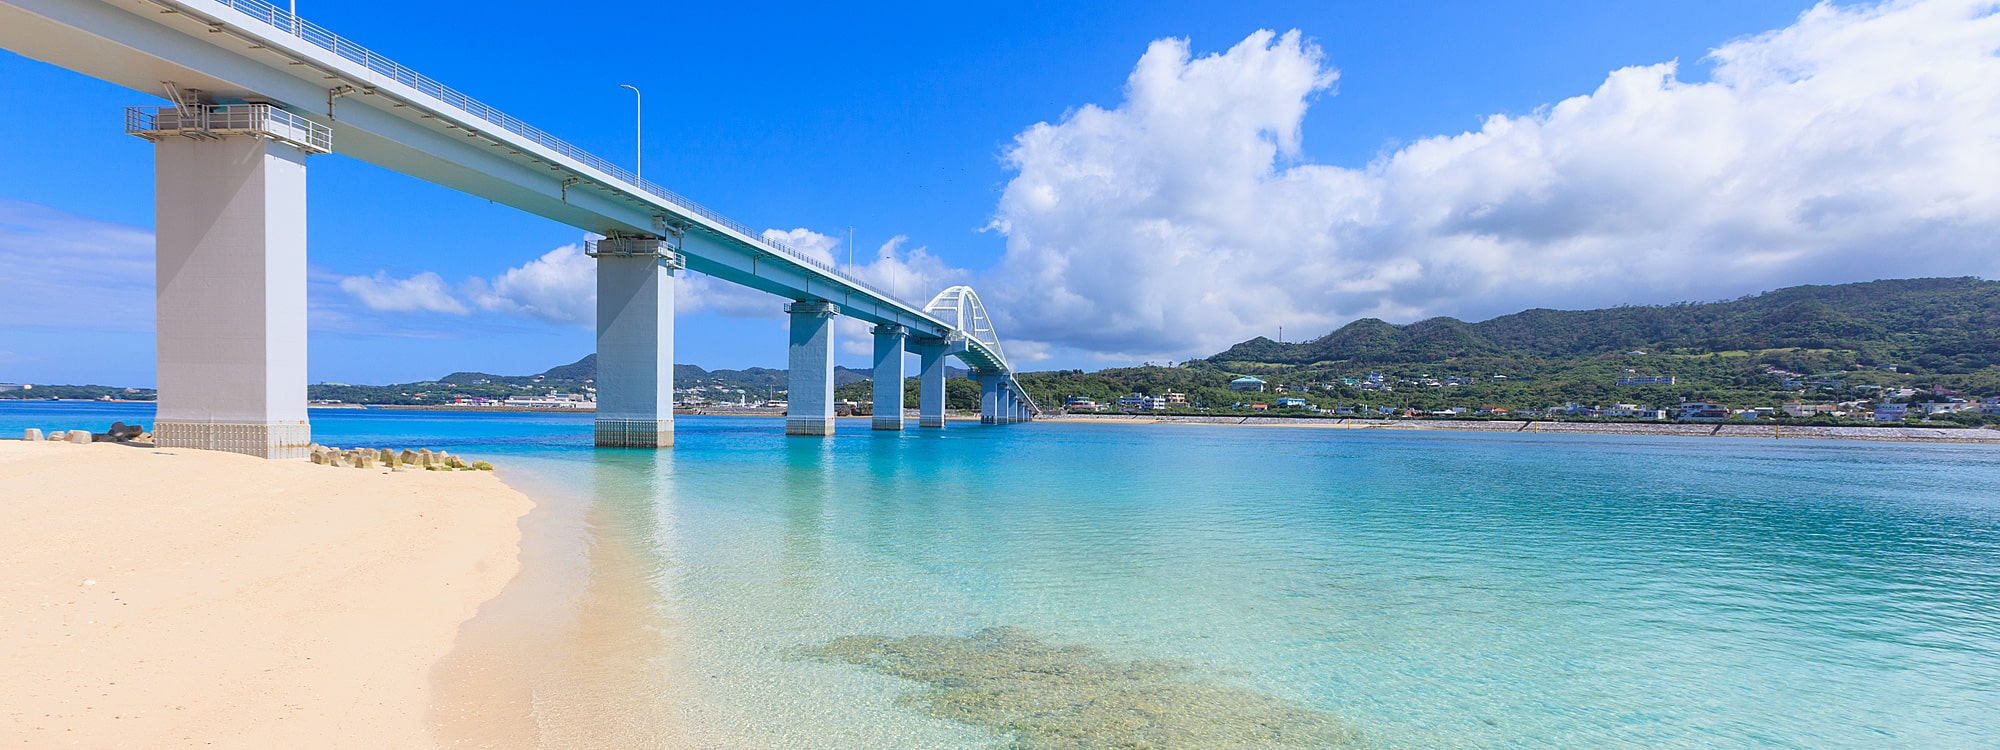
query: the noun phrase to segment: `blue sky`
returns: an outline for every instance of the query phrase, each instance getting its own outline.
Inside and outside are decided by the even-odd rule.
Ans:
[[[1701,196],[1640,210],[1616,201],[1590,207],[1591,231],[1566,209],[1608,194],[1586,177],[1625,172],[1556,158],[1512,164],[1481,155],[1533,128],[1538,153],[1676,154],[1684,126],[1653,136],[1616,123],[1590,132],[1608,110],[1661,107],[1636,123],[1717,121],[1695,108],[1722,95],[1735,128],[1714,136],[1740,157],[1688,170],[1706,185],[1775,171],[1756,160],[1765,143],[1796,143],[1847,104],[1838,91],[1906,90],[1810,55],[1856,36],[1869,55],[1932,55],[1955,97],[1920,103],[1886,132],[1921,120],[1971,123],[1942,143],[1991,143],[1990,87],[1973,80],[1992,41],[1991,3],[1962,1],[1821,8],[1800,2],[1212,3],[764,5],[625,3],[486,3],[474,14],[448,4],[306,2],[300,14],[603,156],[630,163],[633,83],[646,90],[646,176],[756,227],[804,231],[841,262],[851,226],[857,260],[870,261],[896,236],[891,262],[911,297],[913,269],[979,286],[1029,369],[1102,366],[1203,355],[1249,335],[1313,336],[1363,314],[1403,322],[1439,313],[1477,319],[1518,309],[1729,297],[1787,283],[1850,281],[1915,273],[1993,274],[1994,262],[1961,239],[1988,224],[1936,218],[1940,204],[1975,216],[1992,205],[1990,192],[1948,191],[1903,205],[1867,225],[1730,233]],[[335,155],[310,161],[311,379],[353,382],[409,381],[463,369],[522,374],[573,360],[592,349],[589,322],[520,313],[520,304],[475,302],[485,293],[513,294],[500,278],[582,238],[579,231]],[[132,264],[152,224],[151,147],[119,132],[119,108],[155,98],[0,52],[0,259],[23,271],[0,281],[0,381],[151,384],[150,272]],[[783,366],[781,302],[697,287],[678,324],[678,360],[712,367]],[[1709,284],[1672,282],[1674,254],[1641,266],[1564,266],[1572,255],[1641,255],[1685,243],[1726,253]],[[1803,54],[1829,94],[1775,88],[1755,73]],[[98,253],[117,273],[35,266],[44,248],[71,247],[70,258]],[[1552,173],[1529,187],[1505,182],[1474,204],[1409,185],[1482,185]],[[1961,55],[1889,48],[1912,27],[1951,37]],[[1393,241],[1430,213],[1399,219],[1386,206],[1431,206],[1455,226]],[[1082,164],[1134,182],[1095,194],[1061,175]],[[1730,81],[1703,95],[1722,46],[1745,40]],[[425,277],[446,301],[384,302]],[[1501,278],[1497,265],[1546,267],[1534,283]],[[1835,167],[1831,180],[1881,185],[1879,173]],[[1295,232],[1245,232],[1230,221],[1282,226],[1305,212]],[[1198,170],[1185,165],[1234,148],[1248,155]],[[1679,68],[1621,79],[1612,72],[1677,61]],[[1211,142],[1162,140],[1168,127],[1204,134]],[[1204,253],[1257,275],[1216,274]],[[1934,164],[1920,162],[1897,173],[1921,184]],[[1533,207],[1509,214],[1509,195],[1539,195]],[[1812,193],[1780,213],[1845,197]],[[1571,118],[1557,103],[1596,94]],[[1154,62],[1157,84],[1139,84],[1142,59]],[[1596,238],[1656,237],[1642,248]],[[841,363],[861,367],[868,357],[853,346]],[[1823,171],[1784,184],[1827,185]],[[1195,196],[1165,201],[1162,184]],[[1765,133],[1796,113],[1802,125]],[[1025,269],[1075,268],[1064,278]],[[1135,103],[1149,90],[1167,103]]]

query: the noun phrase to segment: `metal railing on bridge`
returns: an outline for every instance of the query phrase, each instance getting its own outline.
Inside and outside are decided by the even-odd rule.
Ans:
[[[140,106],[126,108],[125,131],[130,134],[150,139],[172,134],[196,137],[244,134],[270,138],[316,153],[331,153],[331,130],[320,124],[267,104],[192,105],[185,108]]]
[[[897,301],[914,308],[908,301],[843,273],[832,263],[815,258],[781,241],[771,239],[745,225],[650,181],[643,181],[628,170],[573,145],[340,36],[320,26],[291,14],[288,10],[261,0],[214,0],[223,5],[265,23],[280,33],[287,34],[412,88],[452,108],[514,134],[663,200],[688,214],[698,216],[737,232],[778,257],[820,270],[835,279],[888,300]]]

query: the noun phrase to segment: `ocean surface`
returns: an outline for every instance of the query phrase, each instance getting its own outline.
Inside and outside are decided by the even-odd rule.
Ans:
[[[1032,424],[873,434],[863,421],[843,421],[835,439],[785,438],[779,419],[682,417],[673,451],[592,450],[589,416],[314,410],[314,435],[321,444],[427,446],[494,461],[507,479],[581,518],[583,575],[633,575],[636,586],[608,588],[649,616],[639,638],[605,640],[617,658],[669,666],[621,688],[623,721],[668,723],[697,746],[744,748],[1125,748],[1135,736],[1165,747],[1565,748],[2000,748],[2000,450],[1993,446],[1638,436],[1379,432],[1247,427]],[[150,423],[150,405],[0,402],[0,436],[17,437],[23,427],[103,429],[112,419]],[[547,724],[590,713],[557,697],[535,706]],[[623,574],[590,551],[607,544],[619,548]]]

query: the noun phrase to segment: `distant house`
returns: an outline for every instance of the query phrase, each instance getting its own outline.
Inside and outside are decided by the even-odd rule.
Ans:
[[[1263,392],[1266,388],[1266,381],[1252,376],[1244,376],[1230,381],[1229,388],[1233,391],[1246,391]]]
[[[1621,376],[1616,379],[1616,386],[1643,386],[1666,385],[1677,385],[1677,376],[1667,375],[1634,375],[1632,376]]]
[[[1095,412],[1100,410],[1100,405],[1092,399],[1077,397],[1073,397],[1064,404],[1067,411],[1078,412],[1086,411]]]
[[[1909,410],[1908,404],[1892,403],[1884,403],[1876,406],[1873,413],[1873,422],[1900,422],[1907,418]]]
[[[1633,404],[1619,403],[1612,407],[1600,410],[1600,416],[1612,418],[1622,418],[1626,419],[1647,418],[1653,410]]]
[[[7,392],[31,390],[33,386],[29,384],[0,383],[0,392]]]
[[[1831,404],[1806,404],[1799,402],[1787,402],[1780,407],[1781,411],[1788,416],[1798,418],[1807,418],[1822,415],[1832,415],[1838,411],[1838,406]]]
[[[1923,412],[1927,415],[1949,414],[1974,409],[1977,405],[1961,400],[1954,400],[1947,402],[1930,402],[1921,405]]]
[[[1310,405],[1306,400],[1298,398],[1281,398],[1277,400],[1275,405],[1279,408],[1305,408]]]
[[[1254,411],[1267,411],[1269,407],[1267,404],[1255,403],[1250,405],[1250,409]]]
[[[1155,411],[1167,409],[1168,400],[1160,396],[1151,396],[1140,394],[1135,392],[1118,400],[1118,405],[1120,409],[1143,411]]]
[[[1729,410],[1722,405],[1705,402],[1688,402],[1680,405],[1675,411],[1674,418],[1683,421],[1719,421],[1727,419],[1730,414]]]
[[[1495,382],[1501,382],[1506,381],[1509,379],[1507,375],[1501,374],[1493,374],[1490,379]]]
[[[1168,391],[1161,396],[1167,405],[1185,405],[1188,403],[1186,394],[1173,391]]]

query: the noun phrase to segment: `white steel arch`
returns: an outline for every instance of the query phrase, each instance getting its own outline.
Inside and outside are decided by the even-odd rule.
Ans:
[[[924,311],[955,328],[969,340],[983,344],[991,353],[991,358],[1004,369],[1005,365],[1004,353],[990,319],[973,289],[968,286],[960,285],[946,288],[925,305]]]
[[[954,328],[952,336],[964,341],[964,348],[954,353],[975,370],[1004,376],[1010,389],[1021,398],[1035,414],[1040,414],[1039,408],[1014,378],[1013,370],[1006,360],[1000,340],[989,316],[974,290],[970,286],[958,285],[943,290],[925,305],[924,313]]]

